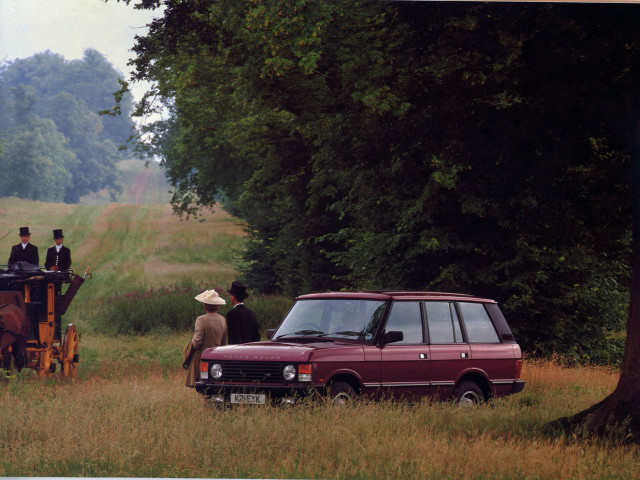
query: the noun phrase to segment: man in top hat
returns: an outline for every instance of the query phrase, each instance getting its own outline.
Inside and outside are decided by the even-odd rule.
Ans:
[[[233,281],[230,290],[226,291],[231,295],[231,300],[233,307],[227,314],[228,344],[234,344],[246,343],[260,340],[259,326],[254,312],[246,307],[243,302],[248,296],[246,285],[240,282]]]
[[[13,246],[12,247],[9,259],[7,264],[10,266],[17,262],[27,262],[34,265],[39,265],[39,259],[38,248],[34,245],[30,243],[30,236],[29,227],[20,227],[20,233],[21,243]]]
[[[56,245],[48,249],[45,264],[45,270],[56,270],[65,271],[69,269],[72,262],[69,248],[63,246],[64,237],[61,229],[53,230],[53,237]]]

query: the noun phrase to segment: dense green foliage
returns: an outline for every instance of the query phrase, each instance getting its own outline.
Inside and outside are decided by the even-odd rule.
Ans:
[[[201,303],[194,300],[195,296],[205,289],[196,287],[190,281],[184,281],[181,285],[152,289],[133,291],[110,297],[99,302],[99,311],[91,327],[96,332],[114,335],[140,334],[193,331],[195,318],[205,313]],[[262,335],[266,334],[267,329],[276,328],[291,307],[292,301],[285,297],[268,297],[259,295],[251,297],[244,303],[256,313]],[[225,317],[231,305],[227,297],[227,304],[222,306],[219,313]]]
[[[171,108],[172,118],[155,127],[164,164],[176,189],[174,206],[190,214],[197,205],[211,205],[223,194],[234,212],[247,220],[250,239],[244,258],[245,280],[264,291],[294,294],[315,290],[351,288],[397,288],[454,290],[492,297],[501,303],[518,339],[530,353],[560,352],[580,361],[609,361],[621,351],[611,334],[623,329],[628,295],[630,225],[628,171],[633,111],[640,63],[640,12],[626,5],[464,4],[298,0],[284,1],[202,1],[140,0],[141,9],[165,5],[164,14],[136,44],[137,78],[156,81],[155,91]],[[139,113],[151,108],[146,100],[139,105]]]
[[[117,192],[115,163],[123,157],[118,147],[126,142],[134,127],[130,114],[133,108],[132,96],[128,94],[121,99],[121,116],[101,116],[97,113],[113,107],[114,92],[120,88],[120,75],[98,51],[87,49],[82,60],[67,61],[61,56],[48,51],[29,57],[0,65],[0,137],[7,147],[0,151],[0,164],[3,174],[0,180],[0,196],[13,196],[37,200],[76,203],[82,195],[107,188]]]

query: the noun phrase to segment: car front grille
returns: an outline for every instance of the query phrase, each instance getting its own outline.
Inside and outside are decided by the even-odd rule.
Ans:
[[[220,361],[215,363],[219,363],[222,367],[223,376],[217,381],[228,382],[251,383],[280,383],[284,382],[282,374],[283,369],[286,363],[278,362],[261,362],[239,361]]]

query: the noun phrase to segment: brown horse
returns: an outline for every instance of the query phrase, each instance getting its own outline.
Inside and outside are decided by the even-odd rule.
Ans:
[[[27,315],[22,309],[15,305],[11,304],[7,305],[0,305],[0,351],[5,370],[10,370],[11,360],[7,347],[11,346],[14,359],[14,364],[19,372],[24,367],[26,360],[26,344],[28,335],[29,323]]]

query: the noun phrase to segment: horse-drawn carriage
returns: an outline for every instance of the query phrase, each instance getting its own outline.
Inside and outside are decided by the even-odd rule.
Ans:
[[[37,266],[24,262],[17,262],[5,270],[0,270],[0,368],[10,369],[12,355],[16,369],[31,368],[43,375],[55,373],[59,364],[62,377],[75,377],[78,360],[78,332],[73,324],[68,325],[62,335],[62,317],[88,274],[88,268],[83,277],[75,274],[73,270],[63,271],[54,271],[42,270]]]

